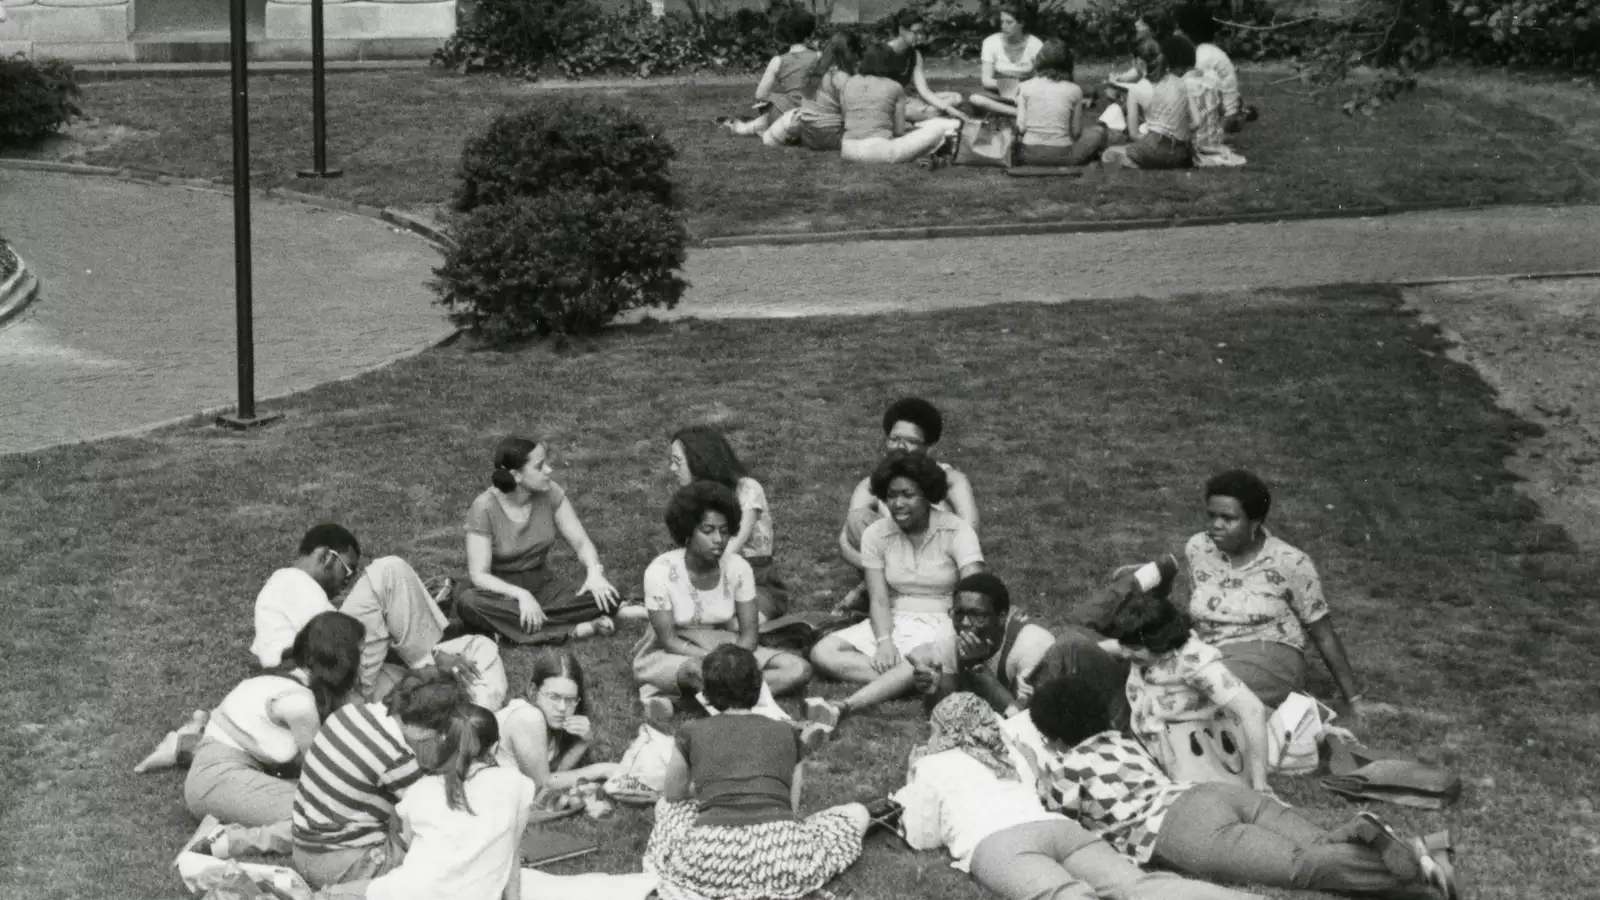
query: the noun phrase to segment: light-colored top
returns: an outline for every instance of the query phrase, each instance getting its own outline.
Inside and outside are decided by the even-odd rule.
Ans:
[[[892,607],[899,612],[948,614],[955,584],[959,580],[961,568],[984,561],[976,532],[957,515],[937,509],[930,509],[926,532],[915,540],[903,532],[892,518],[885,517],[871,524],[863,534],[861,545],[863,568],[881,570],[888,585]]]
[[[902,823],[908,844],[917,849],[947,848],[954,861],[951,866],[963,872],[969,871],[973,852],[984,839],[1000,831],[1026,823],[1051,820],[1057,817],[1042,807],[1035,786],[1023,780],[1003,780],[961,749],[950,749],[922,758],[911,766],[907,785],[892,796],[903,805]]]
[[[1191,141],[1193,128],[1189,112],[1187,92],[1183,81],[1179,76],[1163,78],[1153,85],[1148,103],[1140,105],[1145,117],[1141,123],[1150,132],[1163,135],[1185,143]]]
[[[1022,133],[1022,142],[1027,145],[1063,147],[1072,145],[1073,141],[1070,128],[1074,116],[1083,100],[1083,91],[1072,81],[1059,81],[1041,77],[1035,77],[1022,82],[1017,92],[1018,126]]]
[[[293,802],[292,831],[295,845],[324,850],[377,846],[386,840],[390,820],[399,797],[423,774],[399,724],[381,704],[346,704],[327,718],[306,754]]]
[[[1131,666],[1125,690],[1131,712],[1130,729],[1148,746],[1156,746],[1166,722],[1210,719],[1219,707],[1227,705],[1248,688],[1226,667],[1220,651],[1192,635],[1179,649],[1163,655],[1150,664]]]
[[[275,571],[262,587],[255,601],[254,616],[255,636],[250,650],[264,669],[277,666],[291,648],[299,631],[316,615],[335,610],[325,590],[307,573],[297,568],[287,567]]]
[[[1042,39],[1032,35],[1027,35],[1019,55],[1013,57],[1009,54],[1003,33],[995,33],[985,38],[981,45],[980,56],[981,63],[992,71],[997,81],[1000,95],[1008,98],[1014,96],[1020,81],[1032,75],[1037,57],[1043,46]]]
[[[1183,76],[1194,132],[1192,143],[1197,153],[1202,153],[1223,147],[1225,142],[1221,95],[1214,75],[1197,68],[1192,69]]]
[[[509,701],[499,710],[495,712],[501,738],[496,747],[496,763],[513,771],[519,770],[519,763],[507,735],[515,730],[537,728],[545,731],[548,738],[546,745],[548,763],[554,766],[560,751],[560,742],[549,734],[548,724],[542,712],[525,698],[516,698]]]
[[[565,491],[553,481],[547,490],[533,493],[528,518],[523,522],[514,521],[506,512],[498,489],[490,488],[474,499],[468,511],[465,528],[468,533],[484,535],[491,539],[490,574],[532,571],[542,567],[557,535],[555,514],[566,499]]]
[[[365,891],[366,900],[500,900],[519,858],[520,842],[535,792],[534,783],[515,769],[488,765],[471,773],[463,784],[468,809],[450,809],[442,775],[428,775],[417,782],[400,802],[396,810],[413,839],[401,865],[371,881]]]
[[[738,480],[736,494],[742,516],[754,518],[755,523],[748,539],[741,549],[741,555],[750,558],[772,557],[774,549],[774,528],[764,489],[754,478],[745,477]]]
[[[1272,641],[1304,649],[1307,643],[1304,628],[1330,614],[1317,571],[1307,554],[1268,533],[1258,554],[1246,565],[1236,568],[1204,532],[1192,536],[1184,548],[1192,585],[1189,610],[1196,633],[1207,642],[1219,646],[1242,641]]]
[[[737,603],[754,603],[756,594],[753,571],[742,557],[725,557],[720,560],[720,576],[716,586],[704,590],[694,587],[685,560],[685,550],[681,548],[661,554],[647,567],[644,577],[644,606],[647,611],[671,611],[676,626],[730,627],[736,621]]]
[[[841,97],[843,86],[851,76],[839,68],[833,68],[823,75],[813,96],[803,98],[800,108],[799,118],[813,128],[821,130],[843,129],[844,119]]]
[[[1240,111],[1240,97],[1237,74],[1234,66],[1226,52],[1213,43],[1201,43],[1195,46],[1196,67],[1215,77],[1221,95],[1223,116],[1231,115]]]
[[[1043,786],[1046,790],[1046,807],[1074,819],[1109,840],[1113,846],[1142,864],[1149,862],[1165,816],[1171,805],[1193,784],[1173,782],[1136,740],[1113,730],[1094,735],[1064,753],[1048,753],[1044,760]]]
[[[271,717],[273,705],[281,701],[304,703],[315,709],[315,696],[302,680],[287,675],[272,674],[246,679],[229,692],[212,712],[204,732],[204,737],[242,751],[268,766],[282,766],[292,762],[300,755],[293,731]]]
[[[845,129],[842,140],[859,140],[873,138],[895,138],[896,106],[904,95],[904,88],[894,80],[875,76],[853,75],[847,80],[841,93],[841,104],[844,111]]]

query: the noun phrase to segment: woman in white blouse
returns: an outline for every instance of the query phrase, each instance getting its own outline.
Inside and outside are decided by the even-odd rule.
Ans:
[[[981,91],[970,95],[968,103],[980,110],[1012,116],[1016,116],[1015,100],[1019,85],[1033,74],[1035,62],[1043,46],[1041,39],[1028,33],[1024,23],[1026,14],[1024,5],[1013,1],[1000,5],[998,32],[986,38],[981,47]]]

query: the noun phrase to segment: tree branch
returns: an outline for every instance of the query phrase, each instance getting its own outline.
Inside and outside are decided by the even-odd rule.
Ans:
[[[1317,20],[1318,16],[1308,16],[1286,22],[1263,26],[1246,24],[1220,19],[1216,20],[1219,25],[1235,29],[1247,31],[1266,32],[1274,31]]]

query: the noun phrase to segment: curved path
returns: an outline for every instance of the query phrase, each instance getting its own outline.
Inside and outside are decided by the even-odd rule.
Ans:
[[[1402,214],[1391,217],[1072,234],[700,249],[691,252],[687,271],[693,286],[680,309],[657,317],[766,317],[911,311],[1004,302],[1047,302],[1350,282],[1388,282],[1499,274],[1568,272],[1592,268],[1600,207],[1523,208]],[[232,203],[225,194],[107,178],[0,169],[0,224],[45,284],[39,303],[0,334],[0,454],[133,431],[234,402]],[[451,332],[426,285],[438,254],[421,239],[372,218],[259,197],[253,205],[258,397],[270,398],[356,374],[436,343]]]

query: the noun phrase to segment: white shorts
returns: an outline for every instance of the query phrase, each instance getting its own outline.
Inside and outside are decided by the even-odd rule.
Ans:
[[[947,613],[916,613],[895,611],[892,620],[892,642],[902,657],[919,647],[930,644],[940,647],[949,671],[955,671],[955,633],[952,620]],[[876,653],[877,643],[870,619],[835,633],[849,646],[870,657]]]

